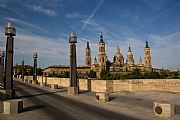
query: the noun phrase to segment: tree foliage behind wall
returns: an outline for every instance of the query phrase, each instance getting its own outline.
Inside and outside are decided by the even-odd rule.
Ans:
[[[121,73],[113,75],[111,74],[110,73],[108,70],[103,70],[100,75],[100,79],[106,80],[105,79],[109,80],[113,80],[128,79],[159,79],[163,78],[161,79],[166,78],[180,78],[180,77],[179,77],[177,72],[172,72],[165,70],[167,71],[161,71],[160,73],[155,71],[154,71],[150,73],[149,72],[141,73],[142,72],[138,69],[134,69],[133,71],[126,74]]]
[[[89,78],[96,78],[96,72],[92,70],[91,69],[88,75]]]

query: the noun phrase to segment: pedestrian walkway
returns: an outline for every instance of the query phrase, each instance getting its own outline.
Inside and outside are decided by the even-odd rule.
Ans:
[[[132,120],[160,120],[160,118],[154,115],[152,109],[152,101],[159,99],[165,99],[176,104],[177,108],[176,110],[177,114],[171,118],[167,118],[167,120],[180,120],[180,97],[180,93],[174,93],[164,92],[152,91],[144,92],[140,91],[136,92],[126,92],[110,93],[110,102],[104,103],[97,102],[95,98],[95,93],[91,92],[82,92],[81,94],[73,96],[67,96],[67,88],[62,87],[56,90],[52,90],[49,86],[42,86],[19,82],[15,82],[15,86],[16,92],[19,98],[23,99],[24,103],[24,110],[22,113],[15,115],[2,115],[2,100],[0,103],[0,120],[42,120],[70,120],[68,119],[75,120]]]

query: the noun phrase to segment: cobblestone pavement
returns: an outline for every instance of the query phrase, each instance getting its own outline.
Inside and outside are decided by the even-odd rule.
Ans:
[[[67,96],[67,88],[62,88],[55,90],[51,90],[48,86],[44,87],[40,87],[39,85],[32,85],[25,83],[15,82],[14,86],[15,86],[17,97],[23,99],[24,105],[24,109],[22,113],[14,115],[4,115],[2,112],[2,101],[0,101],[0,120],[162,120],[180,120],[180,93],[161,92],[155,91],[141,92],[143,91],[135,92],[122,92],[114,93],[110,94],[111,101],[106,103],[100,103],[95,100],[95,93],[91,92],[81,92],[83,93],[78,95],[72,96]],[[166,100],[175,104],[176,104],[176,115],[171,118],[160,118],[154,115],[152,111],[152,102],[155,100]]]

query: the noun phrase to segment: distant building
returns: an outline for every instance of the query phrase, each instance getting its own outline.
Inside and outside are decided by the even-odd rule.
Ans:
[[[50,66],[46,68],[43,70],[43,74],[47,76],[56,75],[62,75],[66,72],[69,72],[70,68],[69,66],[61,65],[57,66]],[[77,76],[80,78],[88,78],[88,75],[90,71],[90,66],[78,66],[77,69]]]
[[[22,65],[15,64],[17,65],[13,66],[13,75],[15,76],[19,75],[22,75]],[[24,65],[24,74],[27,75],[31,75],[33,70],[33,67],[28,65]]]

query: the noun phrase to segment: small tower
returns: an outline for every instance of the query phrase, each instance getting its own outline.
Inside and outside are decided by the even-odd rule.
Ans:
[[[95,56],[94,60],[94,64],[97,64],[97,60]]]
[[[146,45],[144,49],[144,60],[145,64],[144,62],[145,66],[145,71],[150,72],[152,72],[151,59],[150,51],[150,47],[148,46],[148,42],[146,37]]]
[[[93,64],[91,66],[91,70],[95,71],[96,72],[97,72],[99,68],[97,67],[99,67],[97,61],[96,57],[95,56]]]
[[[138,69],[141,69],[139,70],[144,71],[144,64],[143,64],[141,56],[140,55],[139,61],[137,67],[138,65]]]
[[[89,46],[89,42],[87,42],[86,52],[85,59],[85,65],[90,66],[91,66],[91,50]]]
[[[122,54],[120,52],[120,48],[118,46],[117,49],[115,57],[115,64],[123,65],[124,63],[124,58]]]
[[[129,44],[129,48],[126,62],[128,66],[133,66],[134,64],[134,62],[133,53],[132,53],[130,45]]]
[[[99,43],[99,47],[98,58],[99,66],[100,68],[99,69],[100,71],[104,69],[105,69],[105,65],[106,65],[107,58],[105,50],[105,41],[104,43],[102,32],[101,34]]]
[[[142,60],[141,56],[140,56],[138,64],[141,65],[142,64]]]
[[[0,83],[3,83],[4,81],[4,59],[5,55],[4,51],[1,51],[0,49]]]

